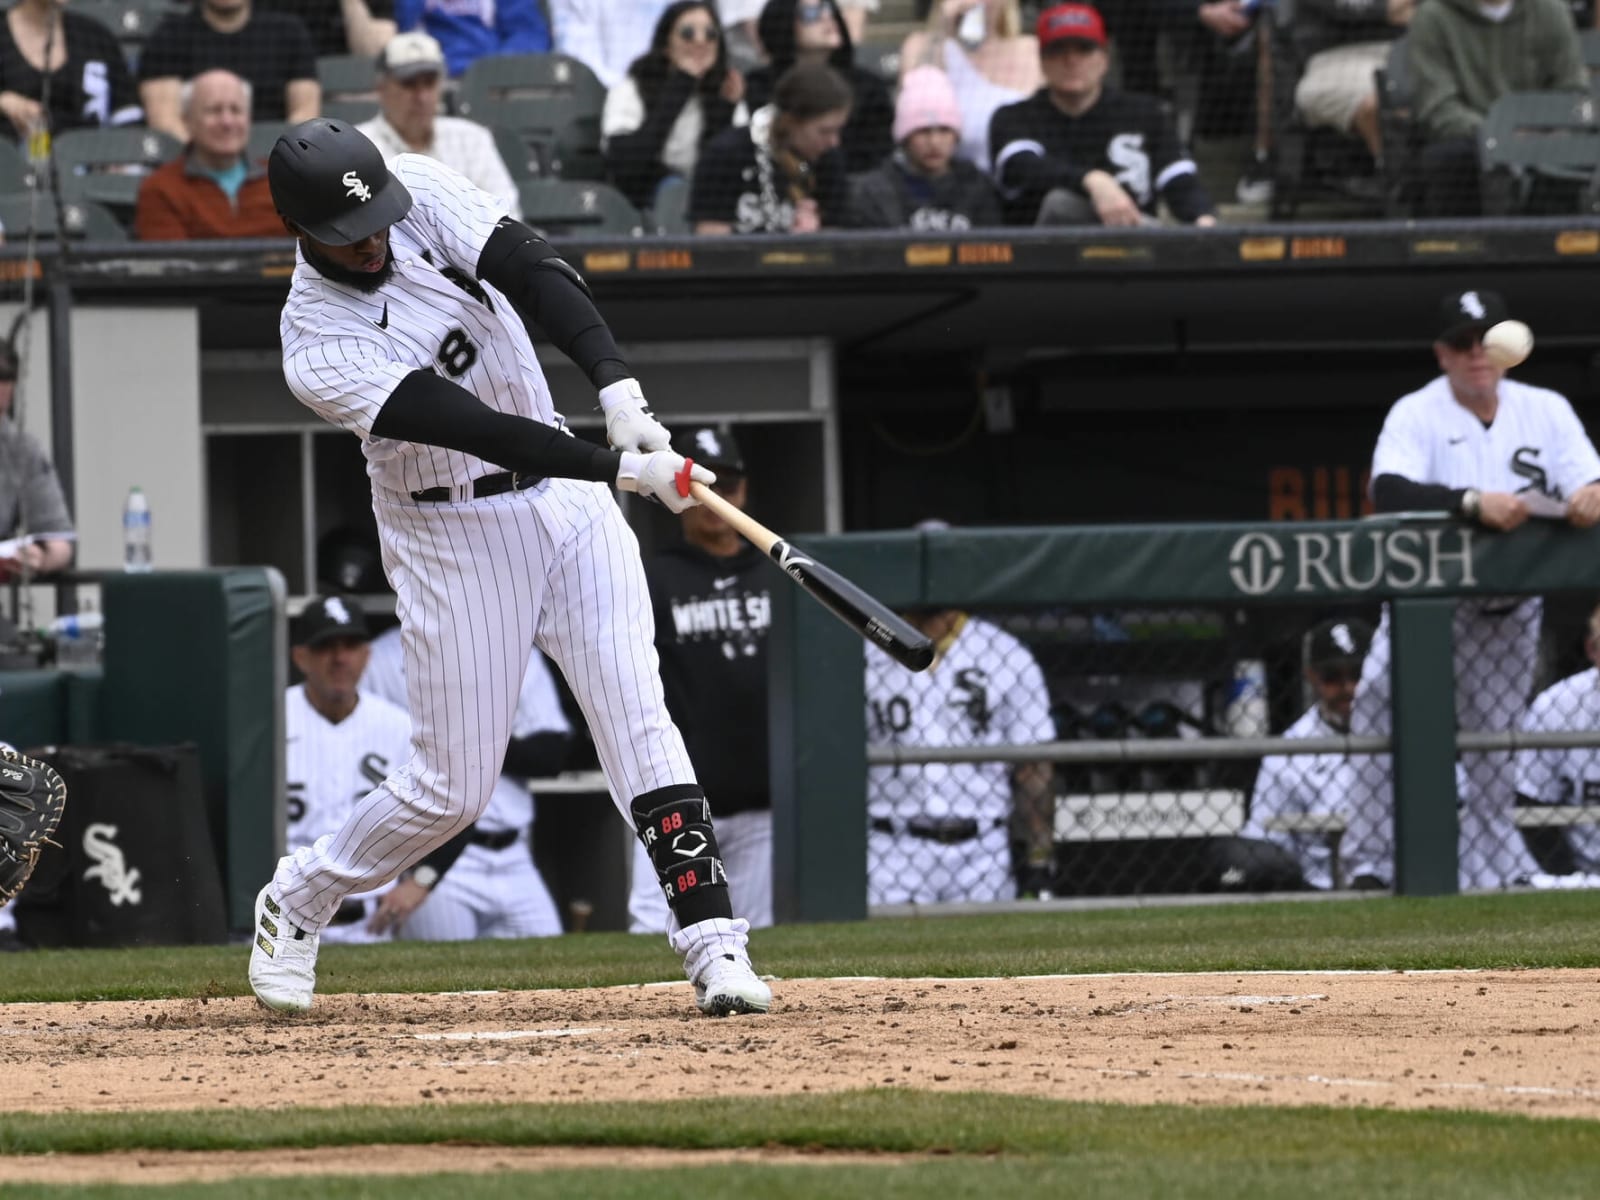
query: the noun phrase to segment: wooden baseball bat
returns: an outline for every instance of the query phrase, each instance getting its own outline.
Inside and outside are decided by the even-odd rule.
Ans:
[[[775,562],[792,579],[842,621],[911,671],[924,671],[934,660],[933,642],[889,608],[828,567],[792,547],[779,536],[702,483],[690,482],[691,494]]]

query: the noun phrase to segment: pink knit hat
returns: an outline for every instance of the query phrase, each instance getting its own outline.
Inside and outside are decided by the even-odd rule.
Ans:
[[[936,66],[923,65],[908,72],[901,84],[893,128],[893,138],[897,144],[904,142],[913,132],[930,127],[946,127],[959,132],[962,125],[961,112],[954,90],[945,72]]]

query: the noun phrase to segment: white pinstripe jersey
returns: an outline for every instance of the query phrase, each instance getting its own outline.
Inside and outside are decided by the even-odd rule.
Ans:
[[[511,737],[521,738],[542,732],[571,733],[571,727],[563,711],[554,679],[541,653],[535,651],[530,657],[519,694],[517,707],[512,719]],[[407,703],[401,630],[396,626],[372,641],[370,658],[362,679],[363,694],[375,694],[402,706]],[[488,805],[477,821],[478,828],[485,833],[527,827],[534,818],[534,799],[519,781],[503,774],[497,780]]]
[[[388,164],[414,198],[409,214],[389,229],[395,272],[371,294],[321,275],[297,248],[297,264],[280,325],[286,379],[293,395],[326,420],[361,437],[373,486],[402,496],[419,489],[463,484],[503,469],[458,451],[371,437],[371,426],[395,387],[415,369],[431,369],[467,389],[491,409],[562,426],[523,322],[503,294],[474,275],[484,245],[505,212],[504,205],[443,164],[421,155],[404,154]]]
[[[339,723],[332,723],[310,704],[302,683],[287,690],[285,704],[288,849],[291,853],[324,835],[338,832],[358,801],[410,757],[410,721],[404,709],[377,696],[361,692],[355,709]]]
[[[870,645],[867,649],[866,692],[869,742],[921,747],[1026,744],[1055,740],[1055,730],[1044,676],[1031,651],[1015,637],[984,620],[968,616],[952,642],[928,671],[913,674]],[[868,801],[870,816],[907,819],[913,816],[999,818],[1011,813],[1013,765],[1000,762],[871,767],[868,772]]]

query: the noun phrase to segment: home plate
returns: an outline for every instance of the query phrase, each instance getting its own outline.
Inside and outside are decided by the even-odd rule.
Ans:
[[[608,1028],[596,1027],[592,1028],[565,1028],[534,1030],[472,1031],[441,1033],[420,1033],[409,1035],[395,1035],[399,1038],[412,1038],[416,1040],[441,1041],[496,1041],[535,1038],[554,1038],[578,1036],[612,1031]]]

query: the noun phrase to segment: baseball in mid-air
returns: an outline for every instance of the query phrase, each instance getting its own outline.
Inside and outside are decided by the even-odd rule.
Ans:
[[[1504,320],[1493,325],[1484,333],[1482,341],[1487,356],[1495,366],[1505,369],[1517,366],[1526,360],[1530,354],[1534,343],[1532,331],[1526,323],[1516,320]]]

